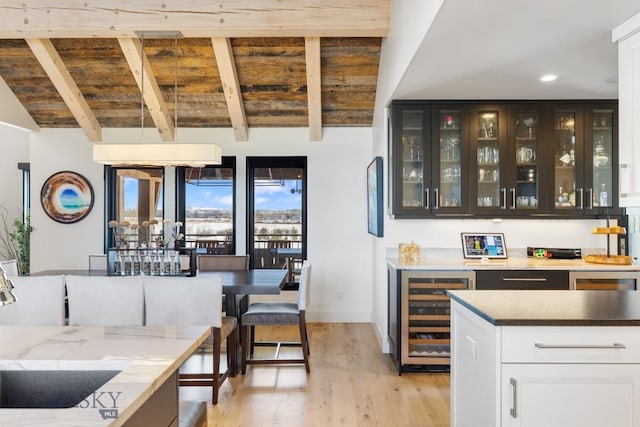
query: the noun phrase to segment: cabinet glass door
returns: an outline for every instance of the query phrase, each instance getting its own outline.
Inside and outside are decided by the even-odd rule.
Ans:
[[[459,211],[467,202],[468,198],[466,190],[468,186],[467,181],[462,179],[463,174],[468,173],[464,170],[468,164],[468,157],[465,153],[465,147],[468,147],[468,140],[463,130],[467,127],[465,110],[459,108],[433,107],[434,144],[433,149],[433,157],[437,160],[434,165],[432,179],[434,183],[433,193],[433,209],[435,214]]]
[[[594,109],[592,117],[591,141],[592,149],[590,154],[593,160],[591,182],[592,186],[588,191],[592,205],[589,207],[613,207],[612,189],[614,188],[613,181],[612,154],[613,156],[613,130],[614,118],[613,109]]]
[[[472,141],[472,152],[470,177],[472,188],[472,198],[471,203],[475,204],[473,211],[480,212],[489,212],[493,210],[506,209],[506,190],[505,179],[501,173],[504,163],[502,158],[503,140],[506,140],[506,123],[503,123],[504,116],[500,107],[478,107],[471,110],[471,124],[470,133]]]
[[[578,204],[583,204],[580,193],[583,190],[578,186],[578,195],[576,195],[577,179],[576,156],[576,122],[577,118],[575,112],[555,111],[553,117],[554,163],[554,206],[556,210],[574,210]]]
[[[402,171],[402,209],[409,208],[419,208],[428,207],[425,198],[426,187],[424,179],[425,175],[424,166],[424,161],[425,145],[427,138],[425,127],[425,109],[405,109],[401,111]]]
[[[510,141],[512,152],[512,160],[515,167],[515,179],[510,190],[510,208],[524,211],[538,209],[540,199],[539,194],[540,185],[539,164],[539,122],[540,114],[536,111],[519,111],[514,113],[514,140]]]

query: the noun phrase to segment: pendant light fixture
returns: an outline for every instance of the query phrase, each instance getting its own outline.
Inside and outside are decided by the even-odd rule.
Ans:
[[[117,166],[172,166],[203,167],[207,165],[221,165],[221,150],[218,145],[209,143],[178,143],[178,97],[177,92],[178,56],[178,39],[183,37],[180,32],[137,32],[142,44],[140,56],[141,62],[141,143],[97,143],[93,145],[93,158],[95,162],[108,165]],[[175,61],[174,72],[174,142],[158,143],[144,143],[144,38],[170,38],[174,37],[174,57]]]

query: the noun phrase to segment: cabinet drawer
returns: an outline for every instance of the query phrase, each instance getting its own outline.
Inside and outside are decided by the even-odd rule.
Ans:
[[[478,270],[476,273],[476,290],[498,290],[502,289],[519,290],[530,289],[565,290],[569,290],[569,275],[568,271],[553,270]]]
[[[594,327],[569,327],[505,326],[501,328],[502,346],[502,357],[503,363],[637,363],[640,358],[640,341],[638,337],[639,327],[608,326]]]

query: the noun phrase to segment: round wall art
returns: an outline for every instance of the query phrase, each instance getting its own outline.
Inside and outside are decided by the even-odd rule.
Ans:
[[[77,173],[69,171],[62,171],[51,175],[45,182],[41,191],[40,198],[43,209],[50,218],[59,223],[74,223],[80,221],[91,211],[94,201],[94,194],[93,189],[88,180],[83,176]]]

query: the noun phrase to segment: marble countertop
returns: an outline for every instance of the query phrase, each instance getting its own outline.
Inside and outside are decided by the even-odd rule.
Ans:
[[[506,290],[464,291],[447,291],[453,300],[461,304],[491,323],[498,326],[512,325],[527,326],[640,326],[640,291],[607,291],[599,290],[589,291],[537,290],[533,291],[523,290],[510,291]]]
[[[118,418],[104,420],[96,408],[88,407],[75,407],[67,409],[0,409],[0,425],[23,426],[46,425],[50,427],[90,426],[120,426],[150,397],[157,388],[179,368],[182,364],[206,339],[210,332],[210,326],[179,327],[123,326],[95,327],[85,326],[0,326],[0,370],[69,369],[75,370],[112,369],[122,371],[96,391],[120,393],[117,398]]]
[[[401,270],[489,270],[497,269],[504,270],[512,269],[555,270],[588,271],[640,271],[640,265],[618,265],[587,263],[582,259],[569,260],[565,259],[530,258],[522,257],[482,261],[479,259],[465,259],[461,257],[438,257],[429,256],[410,262],[402,262],[399,258],[390,257],[386,259],[387,264],[393,268]]]

